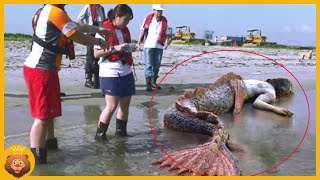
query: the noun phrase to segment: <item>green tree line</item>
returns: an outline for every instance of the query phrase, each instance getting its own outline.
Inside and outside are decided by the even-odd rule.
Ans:
[[[30,40],[31,42],[32,38],[32,35],[25,34],[19,33],[5,33],[4,36],[4,40],[19,41],[28,41]]]

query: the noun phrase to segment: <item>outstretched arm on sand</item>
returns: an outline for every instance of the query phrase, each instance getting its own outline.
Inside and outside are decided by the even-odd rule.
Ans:
[[[264,110],[271,111],[275,113],[283,116],[292,117],[293,115],[293,113],[288,110],[288,109],[280,107],[275,106],[267,103],[261,100],[258,99],[258,98],[254,101],[253,106],[254,108],[255,106],[255,108]]]
[[[263,81],[249,80],[244,80],[247,90],[246,88],[249,97],[251,97],[258,96],[253,103],[253,107],[259,109],[273,112],[280,115],[290,117],[294,114],[288,110],[288,109],[280,107],[275,106],[270,104],[276,100],[276,95],[274,87],[268,83]]]

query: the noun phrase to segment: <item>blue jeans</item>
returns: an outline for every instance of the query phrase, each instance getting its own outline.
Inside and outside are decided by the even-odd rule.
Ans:
[[[153,77],[157,78],[159,77],[158,75],[162,58],[163,50],[164,49],[154,48],[145,48],[144,51],[145,70],[145,77]]]

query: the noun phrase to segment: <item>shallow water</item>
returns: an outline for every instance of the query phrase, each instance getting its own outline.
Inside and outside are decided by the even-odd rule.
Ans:
[[[148,110],[147,106],[131,107],[128,125],[128,133],[131,137],[123,138],[114,136],[115,128],[115,117],[111,123],[107,134],[109,140],[106,144],[96,143],[94,139],[97,120],[102,108],[98,106],[63,106],[63,117],[56,119],[56,136],[59,142],[59,150],[48,152],[48,165],[40,165],[35,168],[33,175],[155,175],[170,175],[170,173],[162,171],[155,167],[151,166],[152,162],[163,155],[156,143],[150,129],[150,124],[148,118]],[[231,134],[231,138],[245,148],[245,153],[235,153],[244,175],[257,174],[278,164],[289,156],[300,143],[306,130],[308,121],[308,110],[305,96],[299,91],[292,97],[276,104],[290,109],[295,115],[289,119],[264,111],[253,109],[250,103],[245,104],[240,116],[234,117],[229,113],[219,116]],[[316,151],[315,140],[315,90],[306,91],[310,106],[310,122],[306,137],[298,150],[286,161],[276,168],[261,175],[315,175],[315,155]],[[163,129],[162,117],[166,109],[152,108],[152,124],[156,137],[167,152],[203,143],[209,140],[207,136],[189,133],[184,133]],[[24,107],[5,108],[5,147],[18,143],[29,146],[29,132],[32,122],[28,109]]]

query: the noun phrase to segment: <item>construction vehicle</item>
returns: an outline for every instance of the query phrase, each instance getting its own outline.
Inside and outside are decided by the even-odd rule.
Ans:
[[[190,27],[188,26],[177,26],[176,28],[176,32],[174,34],[173,39],[173,43],[186,43],[191,41],[195,39],[195,33],[190,31]]]
[[[245,40],[243,44],[243,46],[259,46],[265,44],[266,42],[267,37],[266,36],[262,36],[261,31],[260,29],[249,29],[251,30],[247,30],[247,34]]]

